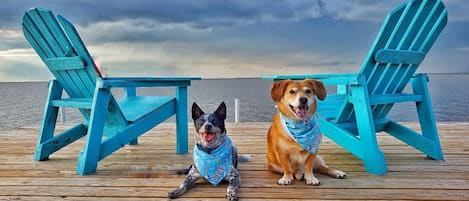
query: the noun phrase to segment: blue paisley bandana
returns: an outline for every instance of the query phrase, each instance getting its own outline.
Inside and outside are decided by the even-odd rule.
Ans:
[[[290,119],[286,117],[280,112],[280,120],[283,128],[286,133],[290,135],[290,137],[296,141],[300,146],[312,154],[316,154],[322,139],[322,136],[320,130],[318,121],[316,116],[314,115],[306,121],[298,121]]]
[[[225,142],[209,154],[206,152],[201,150],[194,144],[194,161],[199,172],[204,178],[214,186],[217,186],[223,179],[223,178],[229,174],[232,163],[232,143],[230,139],[226,138]]]

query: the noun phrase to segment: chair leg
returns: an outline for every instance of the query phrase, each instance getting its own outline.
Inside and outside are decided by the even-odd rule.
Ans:
[[[130,141],[129,144],[130,145],[138,145],[138,138],[134,138],[136,139]]]
[[[48,156],[53,153],[57,151],[75,141],[86,135],[87,131],[86,126],[82,124],[79,124],[53,137],[48,140],[43,142],[40,146],[40,151],[38,148],[36,151],[37,156]]]
[[[46,152],[47,147],[43,143],[53,138],[58,114],[58,107],[54,107],[51,105],[51,101],[61,98],[63,89],[60,85],[56,80],[51,80],[48,85],[48,96],[47,101],[45,105],[44,114],[37,142],[34,158],[34,160],[39,161],[47,160],[49,158],[50,152]]]
[[[379,149],[376,136],[376,131],[374,126],[368,94],[365,86],[352,86],[351,89],[352,97],[351,95],[351,100],[353,104],[356,117],[357,125],[358,131],[359,129],[360,142],[359,146],[364,150],[363,159],[367,172],[379,175],[383,174],[387,172],[386,162],[383,153]]]
[[[88,129],[88,137],[84,149],[79,156],[76,172],[81,175],[85,175],[90,174],[96,172],[97,166],[100,159],[102,136],[103,138],[104,123],[109,102],[110,98],[110,90],[106,88],[102,89],[98,88],[95,91],[92,105],[92,109],[90,117],[90,123]]]
[[[176,138],[176,153],[181,154],[188,153],[188,127],[187,106],[187,87],[178,87],[176,91],[176,100],[177,104],[176,113],[176,133],[177,131]]]
[[[442,160],[444,159],[436,125],[436,121],[435,120],[428,88],[427,86],[428,78],[425,74],[420,74],[420,75],[412,79],[412,87],[415,94],[423,95],[423,102],[417,102],[416,104],[419,120],[419,121],[423,136],[433,142],[433,149],[427,149],[424,153],[430,158],[438,160]]]
[[[128,97],[136,96],[136,88],[134,87],[127,87],[125,91],[125,96]],[[130,144],[128,145],[137,145],[138,143],[138,138],[136,138],[128,143]]]
[[[435,150],[442,150],[437,148],[433,140],[430,139],[418,133],[414,130],[393,121],[390,121],[387,126],[385,130],[388,133],[394,137],[422,152],[428,154],[428,155],[437,153],[439,152]]]

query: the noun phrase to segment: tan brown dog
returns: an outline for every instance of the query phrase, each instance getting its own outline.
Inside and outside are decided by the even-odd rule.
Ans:
[[[278,184],[283,185],[291,185],[294,175],[297,180],[305,179],[307,185],[319,185],[320,183],[313,173],[313,169],[318,172],[335,178],[342,179],[347,175],[344,172],[332,169],[327,166],[322,158],[316,153],[321,139],[321,135],[315,114],[317,105],[315,96],[320,100],[324,100],[326,96],[326,91],[323,82],[311,79],[306,79],[301,81],[284,80],[276,82],[272,84],[271,93],[272,99],[276,102],[279,113],[275,114],[273,118],[273,123],[268,132],[268,148],[266,157],[267,161],[268,169],[273,172],[283,174],[283,176],[278,180]]]

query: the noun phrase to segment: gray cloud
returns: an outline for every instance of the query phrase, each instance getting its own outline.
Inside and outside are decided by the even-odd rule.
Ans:
[[[0,54],[0,64],[1,66],[0,81],[39,81],[46,80],[51,78],[51,74],[46,70],[44,66],[38,65],[39,61],[35,62],[16,60],[14,61],[1,59],[3,58]],[[25,57],[22,58],[25,59]]]
[[[5,29],[5,30],[0,29],[0,51],[5,50],[16,48],[25,48],[29,47],[29,46],[23,36],[22,32],[19,30],[9,30]]]
[[[398,5],[406,1],[398,0],[377,1],[375,0],[350,0],[346,1],[340,0],[328,0],[325,6],[326,11],[329,15],[338,20],[348,20],[355,21],[353,20],[364,21],[371,21],[380,22],[388,12]]]
[[[39,2],[31,0],[16,1],[14,0],[5,0],[0,7],[1,24],[9,26],[15,26],[14,24],[29,7],[45,7],[53,10],[58,13],[62,13],[74,19],[74,22],[86,26],[87,24],[102,21],[116,21],[126,19],[146,19],[162,23],[182,23],[189,24],[194,27],[203,29],[212,27],[241,25],[258,21],[295,20],[320,16],[322,4],[320,0],[312,1],[303,0],[293,1],[272,1],[268,0],[248,1],[235,1],[201,0],[194,1],[178,0],[166,1],[141,0],[137,1],[129,0],[122,0],[118,1],[110,0],[95,1],[87,0],[80,1],[64,0],[50,0],[46,2]]]
[[[121,42],[137,42],[141,41],[152,42],[175,41],[200,40],[211,30],[203,30],[195,29],[184,24],[162,24],[154,21],[143,19],[126,19],[124,20],[107,22],[96,22],[84,27],[78,27],[79,30],[84,39],[92,43]]]
[[[93,55],[109,69],[110,75],[167,76],[238,77],[274,74],[356,72],[373,41],[384,17],[392,8],[407,0],[382,0],[378,1],[364,0],[277,0],[273,1],[263,0],[249,1],[239,0],[221,1],[213,0],[129,1],[113,1],[109,0],[97,1],[86,0],[82,1],[62,0],[36,1],[30,0],[5,0],[0,5],[0,63],[0,79],[22,79],[29,80],[46,79],[47,71],[41,63],[25,41],[20,28],[22,14],[29,8],[35,6],[51,8],[56,14],[62,14],[74,24]],[[469,71],[467,64],[469,42],[466,37],[469,33],[469,13],[465,10],[469,3],[461,0],[447,0],[450,21],[427,58],[422,70],[433,72],[452,71]],[[22,74],[13,65],[20,65],[32,73],[41,70],[46,73]],[[440,67],[449,65],[447,59],[451,58],[451,69]]]
[[[402,0],[349,0],[345,1],[341,0],[258,0],[254,1],[234,0],[227,1],[211,0],[196,0],[192,1],[186,0],[135,0],[102,0],[98,1],[90,0],[75,1],[71,0],[50,0],[46,1],[24,0],[4,0],[0,6],[0,28],[20,26],[21,17],[26,10],[31,7],[45,7],[67,16],[75,23],[85,26],[91,23],[106,21],[116,21],[132,19],[144,19],[163,24],[185,24],[198,29],[205,29],[216,27],[226,27],[237,26],[254,23],[271,22],[299,21],[324,17],[331,17],[336,19],[347,20],[380,21],[386,13],[397,5],[406,1]],[[451,14],[450,20],[469,20],[469,5],[463,0],[446,0],[446,4]]]
[[[467,1],[468,0],[447,0],[442,2],[446,3],[445,4],[448,10],[449,16],[449,20],[452,21],[469,21],[469,5]]]

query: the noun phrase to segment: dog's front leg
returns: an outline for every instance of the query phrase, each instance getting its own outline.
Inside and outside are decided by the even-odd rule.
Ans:
[[[227,188],[227,193],[226,195],[228,200],[238,200],[239,196],[238,195],[238,189],[240,185],[241,181],[240,175],[239,174],[237,170],[233,167],[231,167],[231,170],[229,174],[227,179],[229,182],[229,184]]]
[[[316,156],[315,154],[310,154],[307,158],[305,162],[304,168],[305,170],[305,176],[306,184],[311,185],[320,185],[320,181],[314,176],[313,169]]]
[[[293,173],[291,165],[289,162],[288,156],[284,155],[279,155],[279,159],[283,172],[283,176],[278,180],[278,184],[283,185],[289,185],[292,183],[293,177]]]
[[[241,177],[238,172],[234,167],[231,167],[231,170],[229,174],[227,179],[230,184],[229,184],[227,189],[226,190],[226,198],[229,200],[238,200],[238,190],[239,186],[241,183]]]
[[[197,180],[201,178],[201,176],[193,164],[188,174],[183,182],[179,187],[172,191],[168,192],[168,197],[172,199],[180,196],[186,192],[189,189],[193,187]]]

